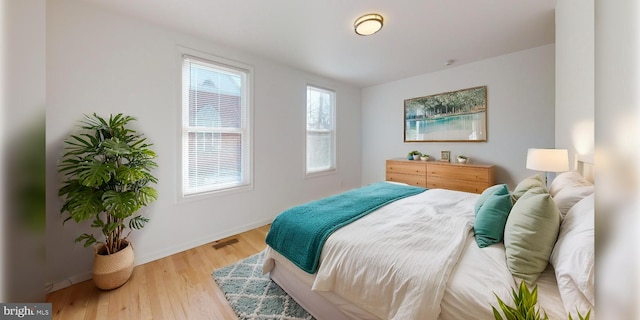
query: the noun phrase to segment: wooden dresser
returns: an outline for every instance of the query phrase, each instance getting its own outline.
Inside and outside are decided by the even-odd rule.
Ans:
[[[490,186],[494,185],[494,166],[492,165],[451,163],[447,162],[411,160],[403,159],[392,159],[386,161],[386,180],[405,183],[430,188],[439,188],[463,191],[476,193],[480,193]]]

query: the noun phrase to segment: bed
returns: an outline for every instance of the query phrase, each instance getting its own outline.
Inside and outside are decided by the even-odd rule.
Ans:
[[[540,176],[536,175],[523,180],[511,191],[504,184],[488,188],[481,195],[442,189],[430,189],[376,205],[367,213],[331,232],[324,240],[311,269],[296,259],[295,255],[279,248],[274,240],[269,240],[263,270],[316,319],[493,319],[492,306],[497,306],[496,295],[506,302],[511,302],[511,290],[522,281],[538,287],[539,305],[551,319],[566,319],[569,312],[575,316],[578,309],[582,314],[595,309],[593,281],[593,184],[576,171],[559,174],[547,188]],[[284,245],[296,240],[288,237]]]

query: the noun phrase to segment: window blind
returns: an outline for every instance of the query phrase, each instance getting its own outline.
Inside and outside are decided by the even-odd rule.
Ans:
[[[329,90],[307,85],[307,111],[306,134],[306,170],[307,174],[316,173],[335,169],[335,92]]]
[[[247,71],[230,67],[225,65],[186,55],[183,57],[182,80],[182,192],[184,196],[232,188],[249,184],[249,171],[250,143],[248,105]]]

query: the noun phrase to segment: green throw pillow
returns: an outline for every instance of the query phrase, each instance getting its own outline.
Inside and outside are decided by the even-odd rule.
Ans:
[[[512,207],[510,195],[506,184],[492,186],[485,190],[478,199],[476,203],[475,210],[474,233],[476,242],[480,248],[482,248],[502,241],[507,218]]]
[[[536,193],[537,189],[527,192],[515,203],[507,220],[504,232],[504,241],[506,253],[507,266],[513,275],[522,279],[531,285],[545,269],[557,238],[561,219],[559,210],[550,195]]]
[[[484,190],[479,197],[476,202],[475,209],[475,215],[477,216],[478,212],[484,203],[495,195],[498,195],[509,194],[509,192],[506,184],[499,184],[490,187]]]
[[[531,189],[538,189],[536,193],[540,194],[544,193],[548,193],[543,177],[539,174],[526,178],[517,185],[512,193],[512,199],[514,203],[528,191]]]

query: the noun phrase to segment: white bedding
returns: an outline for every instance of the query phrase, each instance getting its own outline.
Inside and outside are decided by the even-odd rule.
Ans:
[[[468,238],[472,236],[473,208],[479,195],[442,189],[431,189],[420,194],[394,202],[335,232],[326,242],[321,255],[321,262],[313,286],[313,290],[334,292],[343,298],[383,319],[436,319],[440,312],[440,304],[448,278],[460,255]]]
[[[480,249],[471,237],[450,277],[441,304],[440,320],[479,320],[494,319],[490,306],[497,306],[497,301],[493,293],[497,294],[506,302],[510,301],[511,288],[515,286],[513,277],[508,273],[503,272],[507,269],[504,260],[504,246],[500,244]],[[271,278],[305,308],[318,319],[345,320],[379,320],[380,318],[345,300],[331,292],[311,291],[315,276],[304,272],[280,254],[268,247],[266,260]],[[549,265],[536,282],[538,286],[539,304],[547,313],[550,319],[566,319],[553,268]],[[505,286],[509,282],[513,286]]]
[[[511,290],[519,285],[509,271],[506,264],[504,244],[500,243],[483,248],[479,248],[473,237],[467,239],[467,244],[447,284],[447,288],[443,297],[441,305],[442,310],[439,319],[446,320],[462,319],[469,320],[478,320],[493,319],[492,306],[499,307],[494,293],[504,301],[511,304]],[[565,319],[564,308],[557,285],[554,270],[549,264],[547,268],[537,280],[539,305],[548,315],[550,319]]]
[[[511,290],[516,284],[506,265],[504,247],[502,243],[480,249],[476,244],[473,235],[474,205],[479,195],[442,189],[430,189],[423,193],[394,202],[373,212],[357,221],[338,230],[328,238],[322,252],[318,272],[312,276],[300,270],[290,273],[329,301],[342,300],[340,310],[345,314],[345,304],[352,304],[356,310],[363,309],[359,316],[346,316],[355,319],[492,319],[491,305],[497,306],[494,292],[506,302],[511,302]],[[539,302],[551,319],[566,317],[555,279],[553,270],[550,266],[538,280]],[[270,249],[263,270],[268,273],[275,264],[287,266],[292,264]]]

